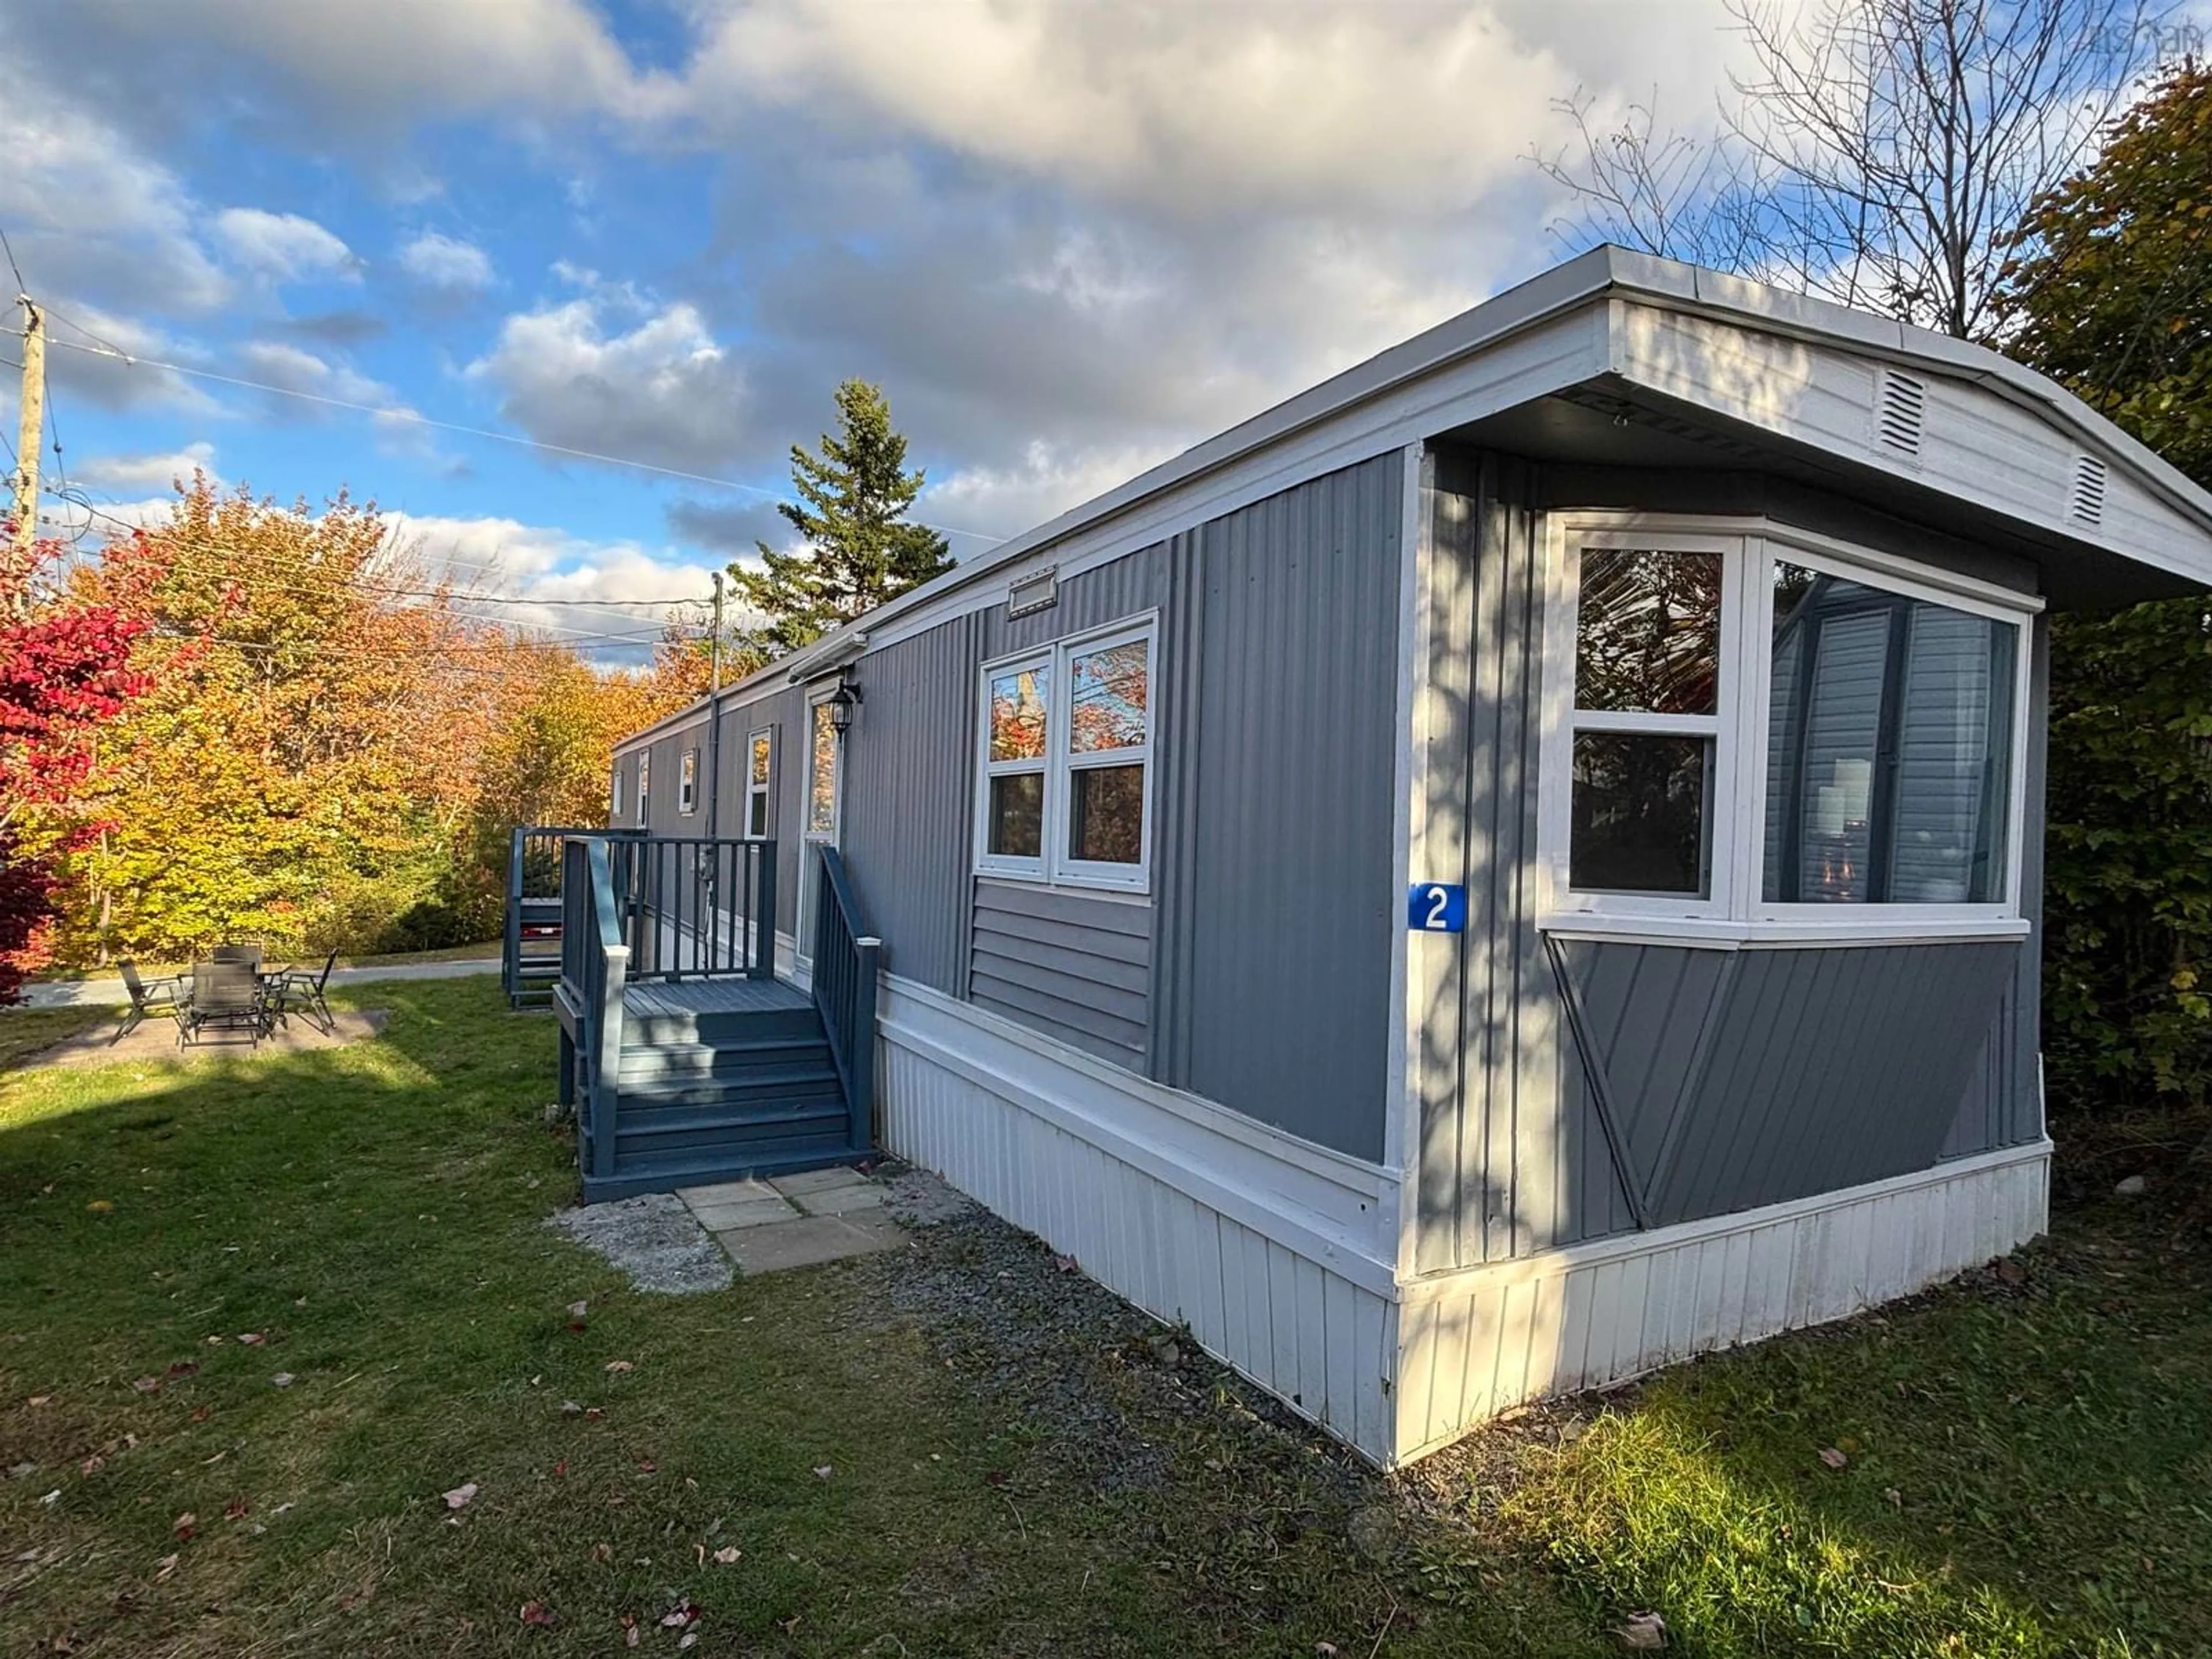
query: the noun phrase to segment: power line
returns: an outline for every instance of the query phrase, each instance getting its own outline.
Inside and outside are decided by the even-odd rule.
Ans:
[[[348,410],[608,465],[628,467],[781,502],[788,498],[767,488],[501,431],[440,420],[404,407],[383,407],[136,355],[104,342],[73,322],[69,325],[96,342],[89,345],[58,339],[51,343],[62,349],[118,360],[130,366],[149,368]],[[941,534],[963,536],[995,544],[1005,538],[974,530],[915,520],[911,521]]]

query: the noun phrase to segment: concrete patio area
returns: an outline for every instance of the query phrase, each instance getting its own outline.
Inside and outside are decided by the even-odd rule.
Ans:
[[[763,1180],[745,1180],[684,1189],[678,1194],[744,1273],[756,1274],[807,1266],[893,1248],[906,1237],[898,1223],[884,1208],[888,1189],[856,1170],[837,1167]]]

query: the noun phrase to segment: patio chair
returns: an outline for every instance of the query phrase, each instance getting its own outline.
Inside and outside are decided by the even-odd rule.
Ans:
[[[332,1035],[336,1023],[325,1000],[326,986],[338,953],[335,949],[329,953],[319,972],[290,969],[264,981],[271,1018],[280,1020],[295,1012],[303,1013],[324,1036]]]
[[[130,1034],[152,1013],[175,1013],[184,996],[185,976],[181,975],[160,977],[149,981],[142,977],[135,963],[125,959],[119,963],[121,975],[130,999],[130,1006],[112,1042]]]
[[[259,980],[248,963],[240,960],[198,963],[193,967],[191,1000],[179,1007],[178,1017],[179,1048],[198,1043],[203,1032],[211,1028],[246,1032],[256,1048],[268,1025],[267,1006]]]

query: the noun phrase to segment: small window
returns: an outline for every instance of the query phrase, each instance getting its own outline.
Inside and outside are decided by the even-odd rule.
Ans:
[[[1081,885],[1141,890],[1146,885],[1149,838],[1150,713],[1153,633],[1149,623],[1049,647],[1034,654],[991,665],[982,672],[977,860],[978,871]]]
[[[769,839],[773,825],[771,785],[773,762],[773,732],[765,729],[752,732],[749,737],[745,796],[744,836],[752,840]]]
[[[678,811],[680,815],[689,816],[696,814],[697,805],[697,773],[698,750],[694,747],[682,752],[679,763]]]
[[[650,751],[640,754],[639,762],[635,822],[640,828],[648,825],[650,771]]]
[[[618,821],[623,810],[626,768],[618,763],[612,775],[609,821],[611,825]]]

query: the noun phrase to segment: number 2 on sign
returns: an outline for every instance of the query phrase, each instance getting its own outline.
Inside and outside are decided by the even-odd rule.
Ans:
[[[1465,888],[1460,884],[1431,883],[1414,884],[1409,891],[1408,927],[1414,931],[1456,933],[1464,930],[1466,917]]]

